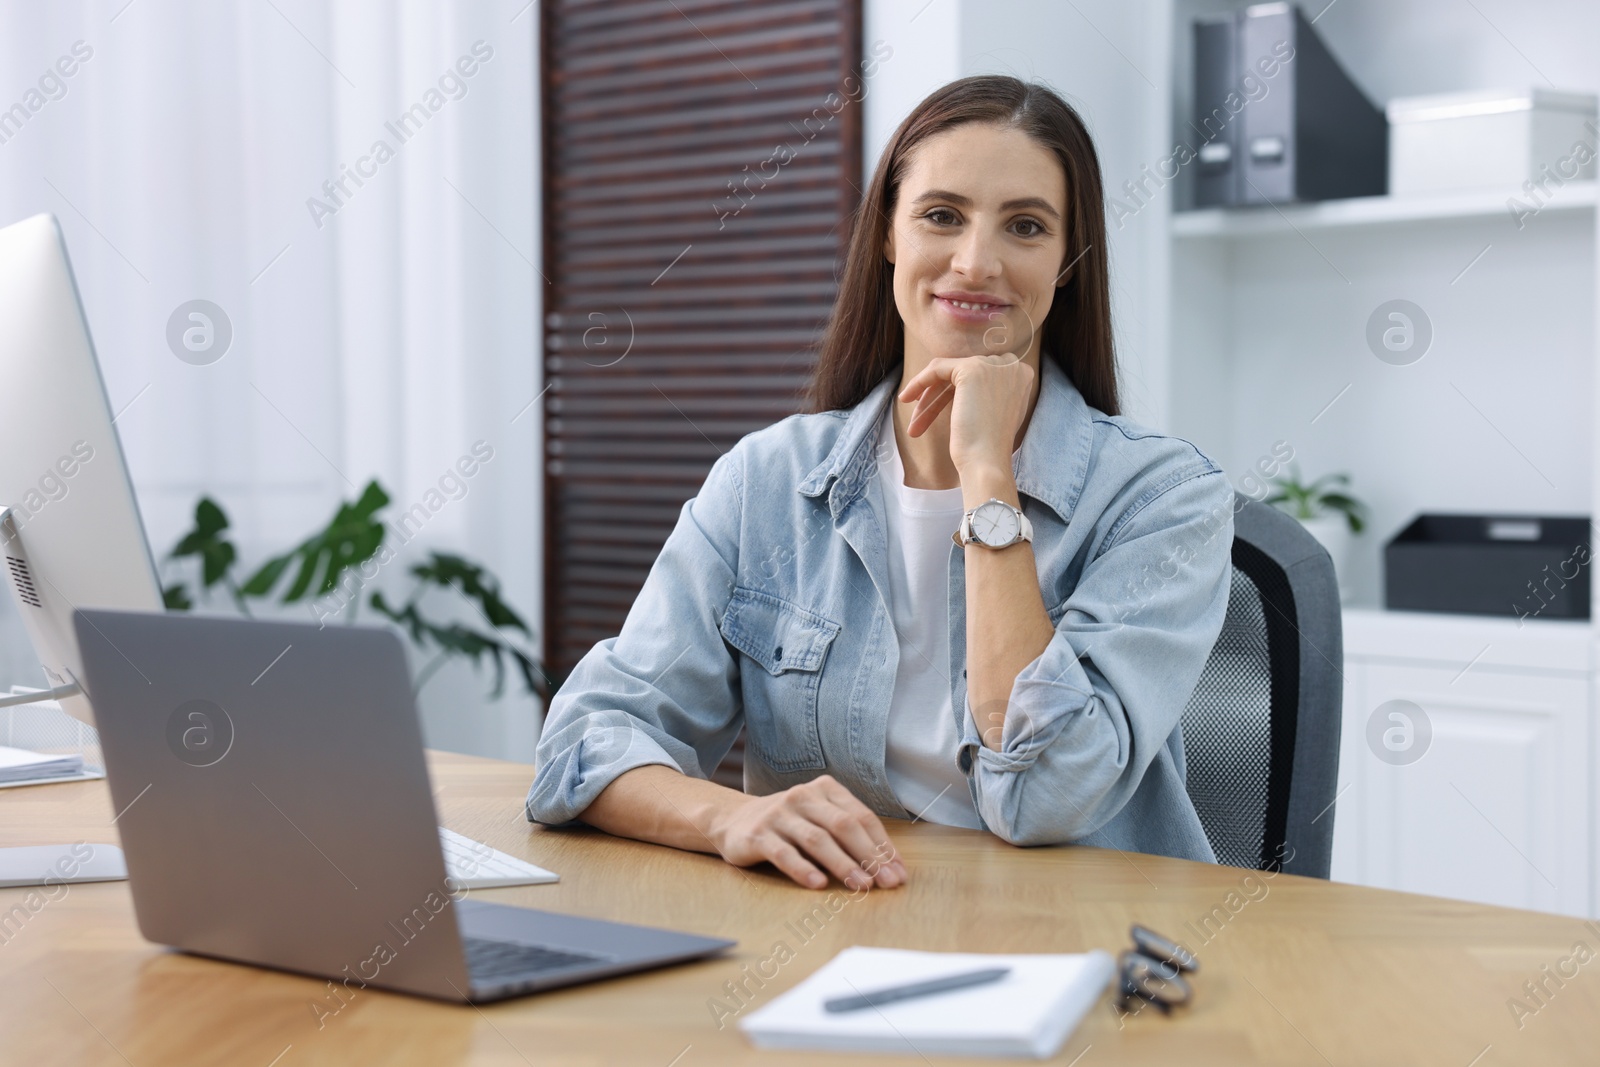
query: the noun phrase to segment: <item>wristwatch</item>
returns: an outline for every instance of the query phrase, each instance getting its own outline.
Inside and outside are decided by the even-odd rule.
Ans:
[[[951,535],[957,545],[977,544],[990,549],[1000,549],[1024,541],[1031,542],[1033,534],[1031,522],[1021,510],[999,499],[991,499],[965,512],[958,530]]]

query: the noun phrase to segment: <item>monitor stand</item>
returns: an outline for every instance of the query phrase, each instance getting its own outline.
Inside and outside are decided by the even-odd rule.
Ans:
[[[70,844],[52,844],[0,848],[0,888],[28,886],[54,886],[67,883],[118,880],[128,877],[122,850],[115,844],[80,842]],[[75,683],[40,692],[14,689],[10,694],[0,694],[0,708],[38,702],[76,694],[80,691]],[[18,905],[30,912],[36,910],[29,902],[33,897],[26,895]],[[59,783],[50,781],[42,781],[16,787],[21,788]],[[59,782],[82,781],[83,777],[62,777]],[[45,893],[45,902],[56,900],[56,896]],[[103,777],[98,771],[93,777]]]
[[[114,844],[81,842],[0,848],[0,887],[53,886],[64,883],[126,879],[127,875],[122,850]],[[37,590],[19,587],[19,582],[32,586],[27,556],[17,532],[11,508],[0,509],[0,538],[4,543],[6,575],[47,678],[57,684],[41,691],[14,686],[9,693],[0,694],[0,708],[71,698],[81,705],[84,692],[67,665],[60,665],[67,678],[62,683],[61,674],[48,668],[45,652],[50,645],[29,610],[29,604],[38,605]],[[26,910],[33,911],[30,894],[20,904]],[[82,778],[66,777],[61,782],[77,781]],[[45,901],[57,899],[46,892]]]
[[[123,853],[119,846],[101,843],[78,842],[70,845],[46,845],[0,848],[0,888],[31,886],[53,887],[70,883],[121,880],[128,878]],[[17,905],[31,912],[40,910],[29,905],[27,896]],[[57,898],[50,893],[46,893],[49,901]]]

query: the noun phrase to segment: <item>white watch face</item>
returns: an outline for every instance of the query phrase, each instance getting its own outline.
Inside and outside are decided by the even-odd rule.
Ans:
[[[1000,502],[989,501],[973,510],[971,524],[975,538],[987,546],[999,547],[1011,544],[1020,535],[1020,520],[1014,509]]]

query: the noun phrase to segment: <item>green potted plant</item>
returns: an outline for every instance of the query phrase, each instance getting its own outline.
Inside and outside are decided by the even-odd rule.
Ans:
[[[1327,474],[1309,483],[1302,481],[1297,465],[1292,465],[1288,474],[1271,480],[1276,491],[1266,498],[1265,503],[1278,507],[1299,521],[1327,550],[1333,562],[1342,598],[1348,595],[1347,579],[1351,538],[1365,529],[1368,507],[1348,492],[1350,477],[1344,473]]]
[[[501,596],[498,580],[486,568],[458,555],[431,550],[406,570],[415,582],[404,603],[394,603],[373,587],[380,571],[398,556],[387,544],[390,526],[378,516],[391,497],[376,481],[370,481],[355,501],[341,503],[327,525],[286,552],[267,559],[241,581],[233,573],[239,553],[229,537],[230,521],[220,505],[204,496],[195,507],[194,526],[179,539],[168,560],[198,560],[198,591],[181,579],[163,589],[167,609],[185,611],[220,585],[241,615],[251,615],[249,601],[275,598],[280,605],[305,604],[312,621],[354,622],[363,598],[374,614],[398,626],[428,660],[413,681],[418,691],[448,659],[460,657],[480,668],[486,659],[494,669],[493,699],[502,695],[507,664],[517,670],[527,690],[547,705],[559,683],[520,644],[532,637],[530,628]],[[441,619],[424,603],[431,593],[451,595],[486,625],[482,626]]]

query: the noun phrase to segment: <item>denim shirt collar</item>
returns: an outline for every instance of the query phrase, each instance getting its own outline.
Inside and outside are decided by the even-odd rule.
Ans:
[[[1086,478],[1092,440],[1093,411],[1053,358],[1041,357],[1042,381],[1038,398],[1021,447],[1013,463],[1018,492],[1049,506],[1064,523],[1070,517],[1082,492]],[[809,497],[819,496],[833,484],[829,499],[832,512],[837,516],[861,492],[869,473],[879,425],[901,379],[901,365],[897,363],[893,371],[853,408],[843,415],[847,423],[826,457],[797,485],[797,491]]]

